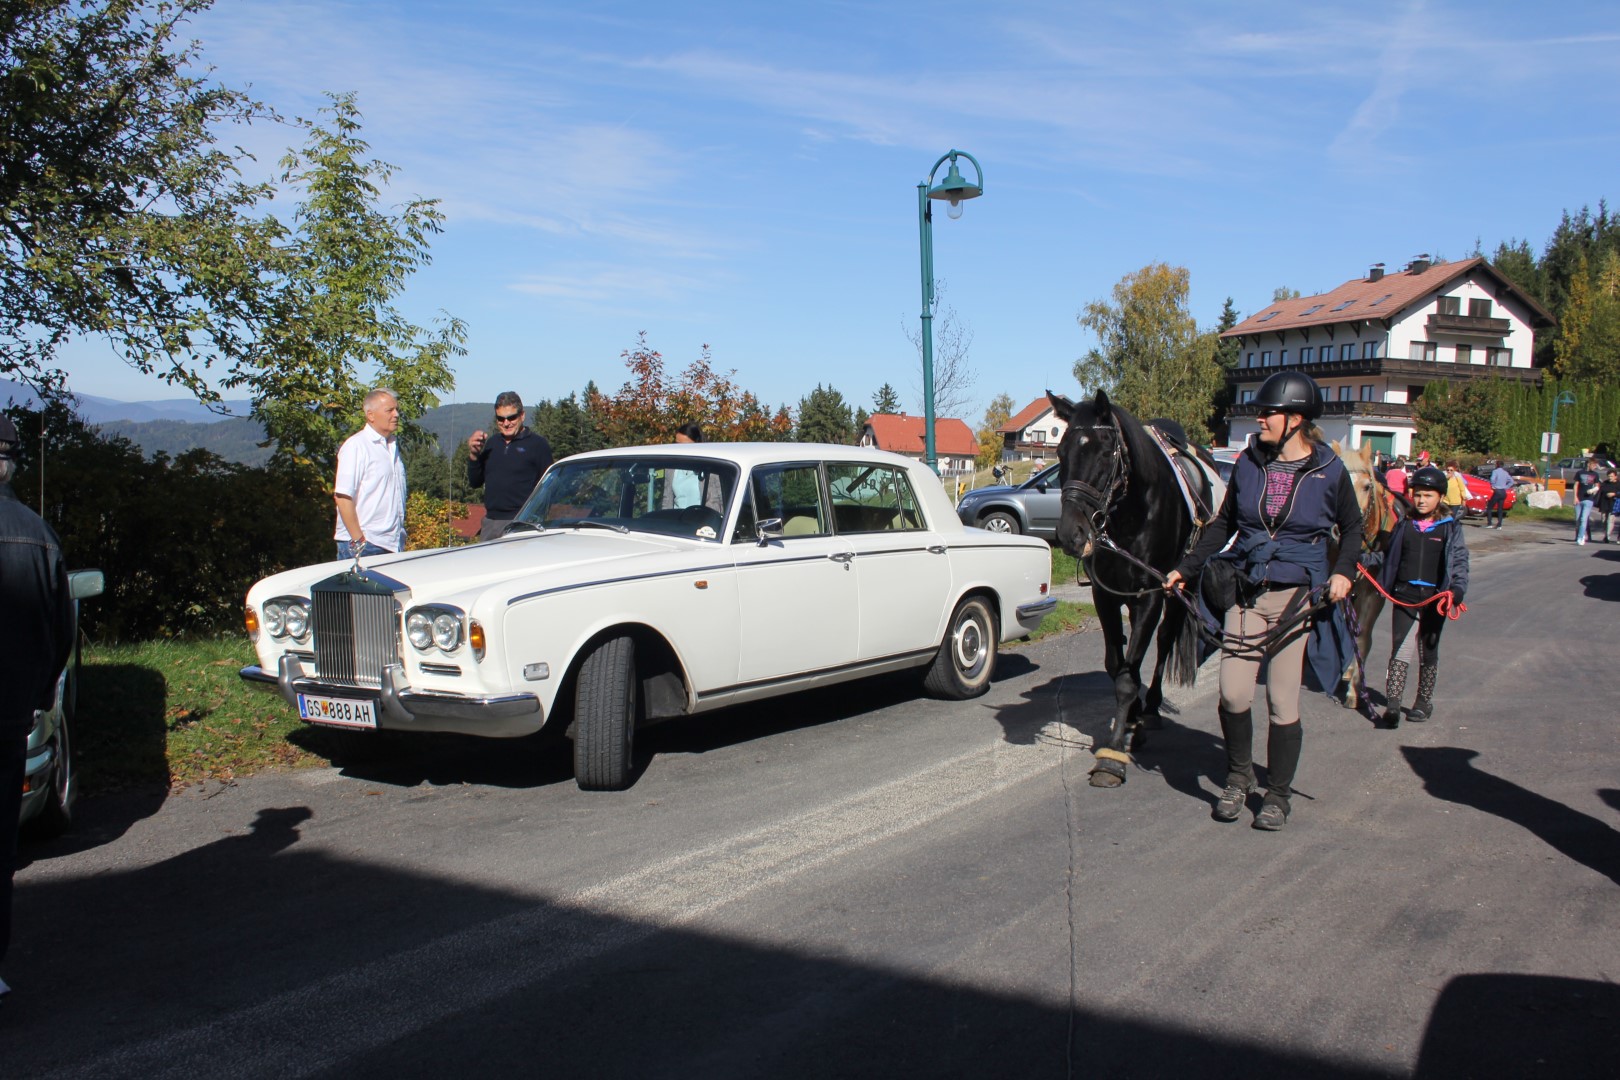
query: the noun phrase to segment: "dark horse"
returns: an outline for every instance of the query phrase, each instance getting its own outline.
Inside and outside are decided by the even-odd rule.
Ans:
[[[1193,534],[1194,522],[1165,452],[1138,420],[1099,391],[1093,401],[1076,403],[1049,391],[1049,401],[1068,427],[1058,448],[1063,506],[1056,537],[1064,550],[1084,562],[1105,641],[1105,669],[1114,682],[1116,702],[1106,745],[1096,747],[1091,785],[1110,788],[1125,783],[1130,748],[1141,746],[1143,727],[1157,724],[1164,670],[1173,653],[1176,684],[1190,686],[1197,672],[1197,626],[1180,600],[1166,600],[1162,579],[1180,561]],[[1142,694],[1140,665],[1157,630],[1158,654],[1151,683]],[[1128,642],[1121,609],[1129,613]]]

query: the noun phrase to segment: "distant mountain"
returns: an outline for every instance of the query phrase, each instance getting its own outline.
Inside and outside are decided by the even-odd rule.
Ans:
[[[252,404],[247,399],[227,400],[219,406],[232,415],[223,415],[213,411],[191,398],[125,402],[82,393],[72,393],[76,411],[87,423],[102,424],[121,422],[182,421],[206,425],[246,416]],[[10,401],[33,408],[38,406],[38,398],[28,386],[0,379],[0,404]]]
[[[271,456],[271,448],[257,445],[265,440],[264,430],[257,422],[243,418],[233,418],[214,423],[196,423],[177,420],[113,421],[95,425],[105,434],[122,436],[139,446],[147,458],[163,452],[173,457],[192,449],[205,449],[228,461],[251,466],[264,465]]]

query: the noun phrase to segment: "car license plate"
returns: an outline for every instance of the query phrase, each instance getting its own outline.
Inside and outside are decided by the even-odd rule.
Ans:
[[[297,699],[300,716],[307,722],[348,727],[376,728],[375,702],[364,700],[348,699],[299,694]]]

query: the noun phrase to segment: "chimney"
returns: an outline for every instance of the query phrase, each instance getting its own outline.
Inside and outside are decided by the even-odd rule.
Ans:
[[[1370,282],[1375,282],[1379,281],[1383,278],[1385,271],[1385,263],[1373,263],[1370,268],[1367,280]]]
[[[1429,254],[1425,253],[1416,257],[1409,263],[1407,268],[1410,273],[1414,274],[1421,274],[1431,267],[1432,263]]]

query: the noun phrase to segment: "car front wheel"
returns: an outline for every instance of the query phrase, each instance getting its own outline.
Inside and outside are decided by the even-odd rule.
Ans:
[[[638,705],[638,689],[635,674],[635,642],[629,637],[615,637],[601,643],[583,662],[577,679],[574,745],[575,779],[581,790],[622,790],[630,785],[632,770],[634,730]]]
[[[73,807],[77,794],[77,780],[73,760],[69,717],[65,708],[53,740],[54,760],[49,779],[49,785],[39,812],[25,827],[29,838],[38,840],[54,838],[66,832],[71,824]]]
[[[995,615],[985,598],[974,596],[961,601],[952,614],[944,640],[924,680],[925,689],[935,696],[959,700],[978,696],[988,689],[994,669],[998,640]]]
[[[998,511],[987,515],[979,522],[979,527],[991,532],[1006,534],[1018,534],[1022,531],[1018,520],[1013,516],[1005,512]]]

